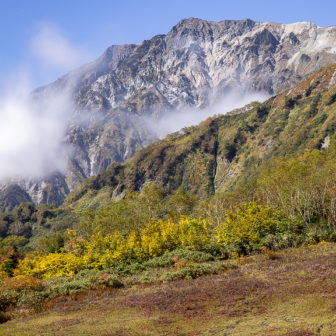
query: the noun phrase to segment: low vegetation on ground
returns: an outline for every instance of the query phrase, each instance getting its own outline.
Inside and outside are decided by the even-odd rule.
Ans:
[[[139,336],[168,336],[225,335],[236,336],[240,335],[311,336],[315,335],[332,336],[336,328],[335,313],[336,263],[336,246],[332,243],[320,243],[313,246],[305,246],[273,252],[266,250],[260,254],[244,257],[236,257],[234,261],[211,261],[201,262],[179,261],[175,254],[154,258],[152,263],[123,266],[116,270],[123,287],[118,282],[109,287],[97,287],[93,289],[86,279],[94,279],[98,275],[80,273],[72,277],[60,277],[49,281],[49,286],[63,294],[41,302],[37,305],[33,315],[22,309],[18,312],[9,310],[3,318],[10,318],[11,314],[15,314],[14,318],[0,325],[0,335],[50,336],[54,335],[79,336],[99,335],[110,336],[130,335]],[[43,292],[39,283],[30,285]],[[107,279],[109,275],[100,273],[100,277]],[[165,280],[157,279],[164,274]],[[171,257],[176,260],[171,265]],[[171,277],[174,272],[177,276]]]

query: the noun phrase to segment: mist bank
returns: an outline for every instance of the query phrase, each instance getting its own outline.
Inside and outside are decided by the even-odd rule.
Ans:
[[[31,87],[27,85],[25,86],[8,90],[9,94],[3,95],[0,99],[0,132],[1,136],[0,147],[0,180],[5,180],[21,178],[42,178],[51,174],[56,171],[62,172],[66,171],[66,158],[70,153],[70,146],[64,142],[64,138],[68,122],[73,106],[68,93],[64,92],[61,94],[53,92],[38,98],[37,100],[31,96]]]
[[[65,73],[82,63],[86,62],[89,58],[88,54],[83,47],[73,44],[59,27],[47,22],[36,23],[25,54],[25,59],[10,70],[8,76],[0,79],[0,183],[12,182],[19,179],[42,179],[56,173],[66,174],[67,170],[67,160],[72,154],[71,146],[66,141],[66,132],[74,111],[73,95],[70,88],[71,82],[60,90],[50,87],[46,90],[35,89],[36,83],[36,78],[49,78],[57,72]]]
[[[198,124],[209,117],[217,115],[222,115],[235,109],[240,108],[254,101],[263,102],[271,96],[265,92],[247,92],[242,89],[236,89],[221,97],[214,99],[209,98],[210,103],[207,107],[199,108],[184,107],[177,110],[167,111],[161,112],[158,117],[154,118],[144,117],[145,123],[149,128],[158,138],[162,138],[169,134],[180,130],[185,127],[197,125]]]

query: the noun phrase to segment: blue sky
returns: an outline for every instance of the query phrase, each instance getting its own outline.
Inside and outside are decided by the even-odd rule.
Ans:
[[[2,80],[22,71],[28,74],[34,86],[45,84],[57,78],[78,64],[87,62],[96,58],[111,44],[131,43],[140,42],[155,35],[168,32],[171,27],[183,18],[194,17],[216,21],[227,19],[241,19],[250,18],[257,21],[272,21],[284,23],[290,23],[300,21],[311,21],[320,26],[336,25],[336,0],[322,0],[316,1],[304,0],[209,0],[205,1],[193,0],[171,0],[167,1],[153,0],[131,0],[127,1],[103,0],[0,0],[0,76]],[[57,51],[47,43],[49,39],[55,40],[57,44],[64,47],[67,52],[59,57],[65,59],[58,61]]]

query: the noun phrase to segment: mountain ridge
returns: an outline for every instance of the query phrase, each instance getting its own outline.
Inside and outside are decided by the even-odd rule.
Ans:
[[[36,203],[50,202],[59,205],[70,191],[78,187],[82,179],[102,173],[113,161],[122,162],[132,157],[135,152],[158,138],[156,131],[147,124],[143,117],[155,121],[174,111],[182,115],[187,108],[203,109],[211,107],[218,99],[229,99],[232,92],[265,92],[273,94],[293,86],[310,73],[336,61],[336,51],[332,42],[336,37],[336,26],[322,28],[307,22],[290,24],[260,23],[250,20],[224,20],[216,23],[194,18],[181,20],[166,34],[157,35],[141,43],[109,47],[100,58],[71,72],[53,83],[38,89],[33,93],[36,97],[56,91],[70,91],[75,105],[72,115],[73,123],[69,126],[65,141],[73,147],[73,155],[68,158],[68,169],[66,174],[57,173],[49,178],[39,181],[18,181],[19,187]],[[75,120],[88,116],[84,124]],[[6,200],[6,193],[2,192],[2,198]],[[18,203],[13,198],[12,207]]]
[[[282,162],[300,162],[301,158],[328,157],[329,163],[334,159],[336,151],[336,64],[313,73],[296,86],[262,103],[254,102],[225,114],[210,117],[196,126],[187,127],[147,146],[124,163],[114,162],[101,174],[84,179],[80,186],[71,192],[59,208],[49,205],[34,205],[18,194],[16,186],[10,187],[13,197],[22,197],[22,204],[10,211],[10,203],[5,203],[8,214],[1,214],[0,230],[3,237],[14,234],[34,239],[42,235],[76,227],[82,215],[96,213],[112,208],[130,217],[132,222],[137,197],[147,201],[151,199],[151,192],[158,192],[167,202],[172,198],[185,196],[190,201],[194,199],[201,204],[215,201],[219,198],[236,203],[259,199],[261,177],[271,168]],[[111,225],[111,218],[106,218],[106,224]]]
[[[97,207],[102,200],[118,199],[131,190],[140,191],[146,184],[154,182],[170,194],[180,187],[202,198],[206,198],[218,192],[234,190],[251,182],[263,166],[267,165],[271,160],[288,155],[302,154],[306,149],[323,149],[329,146],[331,138],[336,130],[336,64],[310,75],[295,87],[287,90],[263,103],[253,103],[222,116],[209,118],[197,126],[184,128],[182,131],[176,132],[136,153],[132,159],[123,164],[115,163],[103,173],[84,181],[79,188],[71,192],[65,201],[65,205],[86,204]]]

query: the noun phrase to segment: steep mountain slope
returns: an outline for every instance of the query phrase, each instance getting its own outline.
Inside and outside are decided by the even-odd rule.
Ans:
[[[157,138],[156,130],[145,122],[146,118],[156,120],[173,111],[183,114],[186,108],[193,107],[199,109],[208,107],[233,92],[265,92],[269,94],[277,93],[296,84],[309,73],[336,61],[336,51],[334,44],[336,37],[336,27],[322,28],[307,22],[286,25],[275,23],[260,23],[250,20],[211,22],[192,18],[181,21],[165,35],[158,35],[137,45],[112,46],[97,60],[72,72],[53,83],[34,92],[35,97],[59,92],[70,92],[75,104],[72,114],[72,121],[67,133],[66,141],[73,145],[73,154],[68,160],[68,171],[65,175],[57,173],[45,181],[22,181],[18,183],[22,191],[21,199],[27,195],[36,203],[45,202],[61,203],[70,190],[75,189],[84,178],[102,173],[113,161],[123,162],[133,156],[135,152]],[[20,202],[18,197],[9,202],[5,186],[1,191],[3,201],[12,206]]]
[[[134,158],[125,164],[115,163],[102,174],[84,181],[80,188],[72,192],[66,200],[67,204],[81,202],[97,203],[104,197],[118,197],[128,190],[140,190],[146,183],[154,182],[163,187],[167,192],[172,192],[181,186],[199,196],[206,197],[218,191],[231,190],[253,179],[260,166],[266,164],[271,158],[301,153],[308,148],[322,149],[329,146],[330,140],[336,129],[336,64],[315,73],[295,87],[276,96],[261,104],[254,103],[223,116],[208,119],[196,127],[190,127],[170,135],[166,139],[154,143],[137,153]]]

